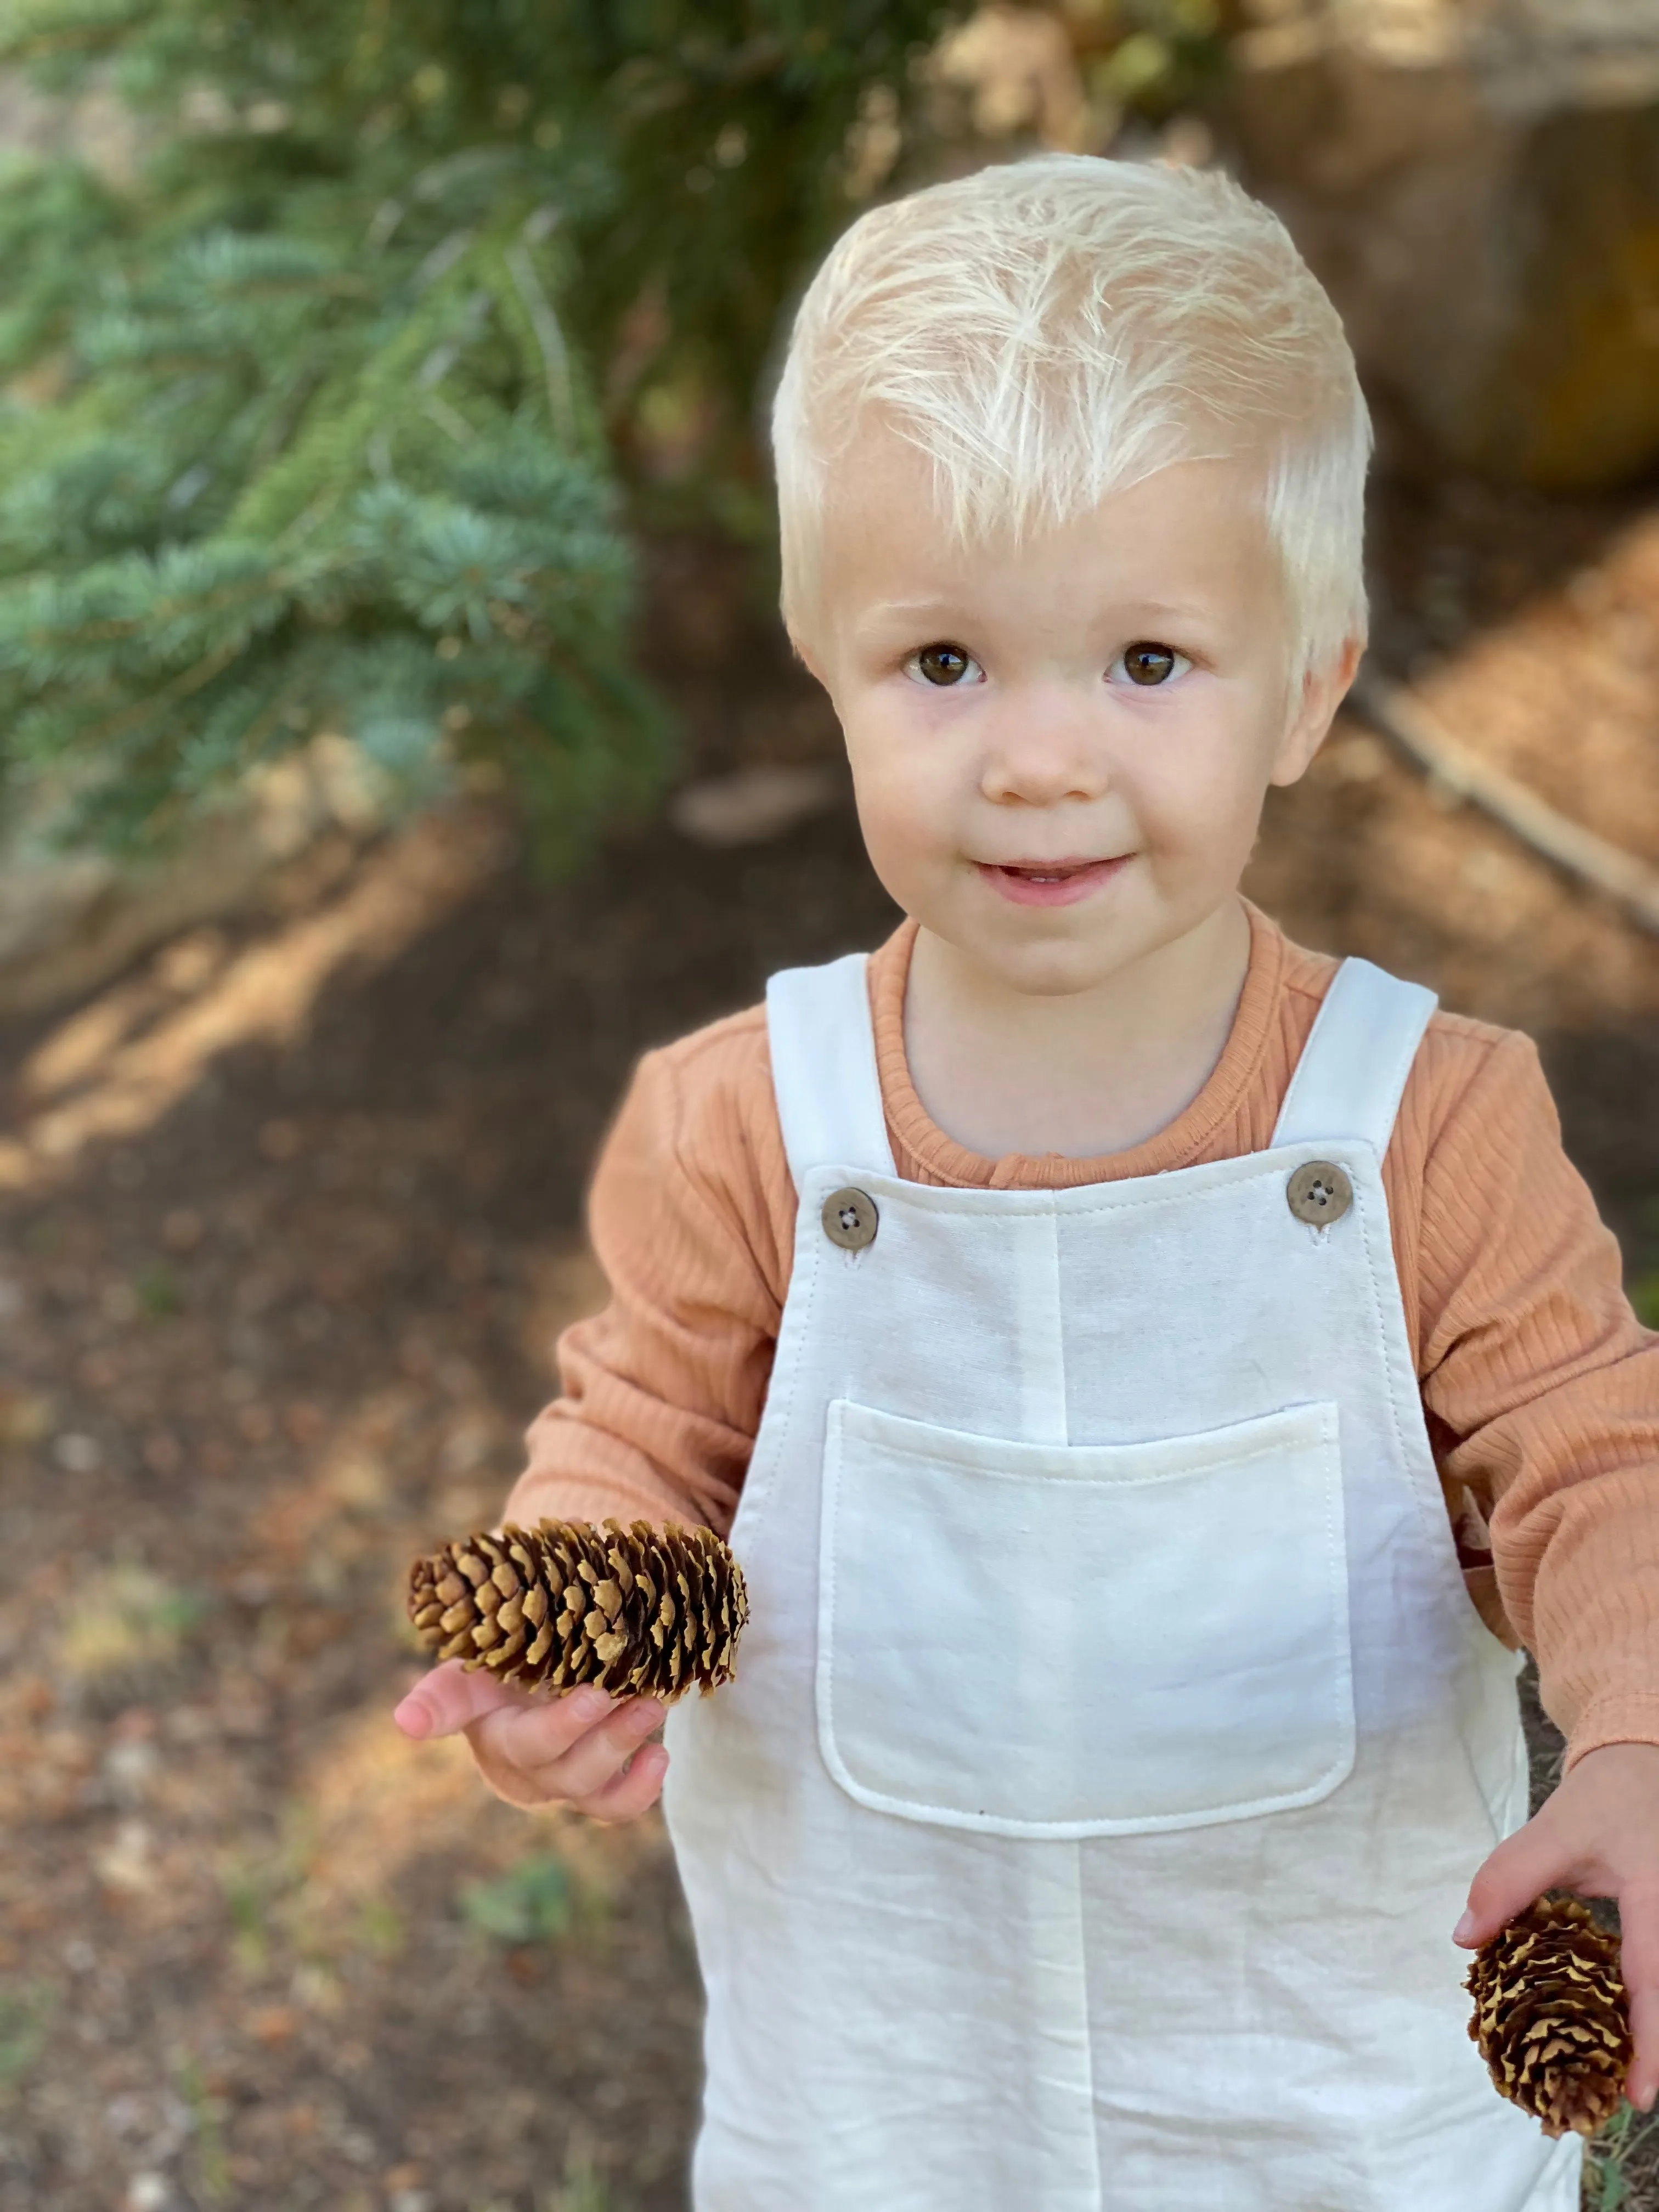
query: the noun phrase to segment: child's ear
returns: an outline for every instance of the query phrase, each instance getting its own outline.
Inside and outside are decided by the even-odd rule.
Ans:
[[[1363,636],[1347,638],[1339,653],[1331,661],[1304,674],[1300,695],[1279,747],[1269,781],[1276,786],[1288,786],[1298,781],[1311,763],[1355,675],[1366,643]]]

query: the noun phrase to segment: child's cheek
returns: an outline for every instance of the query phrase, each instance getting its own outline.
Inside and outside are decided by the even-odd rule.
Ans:
[[[848,745],[860,831],[871,863],[890,893],[905,903],[900,884],[914,872],[927,845],[927,809],[913,769],[907,773],[901,732],[884,733],[866,732],[866,743]]]
[[[1149,842],[1198,856],[1205,852],[1230,854],[1254,836],[1271,766],[1270,750],[1248,717],[1227,710],[1233,703],[1214,690],[1186,699],[1129,757],[1126,772]]]
[[[949,756],[927,717],[902,696],[896,700],[888,696],[848,732],[849,759],[867,843],[927,842],[930,824],[938,827],[951,776]],[[907,684],[905,690],[914,694],[916,687]]]
[[[929,805],[927,793],[915,777],[896,775],[883,779],[872,793],[870,806],[860,808],[860,820],[871,862],[890,890],[902,883],[914,891],[919,878],[936,868],[948,843],[940,809]]]
[[[1237,762],[1217,761],[1209,777],[1147,793],[1143,817],[1148,848],[1170,885],[1180,884],[1205,896],[1216,895],[1237,886],[1257,836],[1263,792],[1250,777],[1240,775]]]

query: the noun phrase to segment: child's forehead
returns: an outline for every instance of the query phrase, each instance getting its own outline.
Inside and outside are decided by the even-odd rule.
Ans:
[[[999,483],[1004,495],[993,507],[984,536],[1005,543],[1078,524],[1092,516],[1105,521],[1132,506],[1145,514],[1167,506],[1227,507],[1262,514],[1270,462],[1265,452],[1194,434],[1188,447],[1170,449],[1154,462],[1127,465],[1122,478],[1095,501],[1080,501],[1057,513],[1021,467],[1018,454],[976,455],[976,475]],[[957,462],[881,410],[869,410],[856,418],[824,472],[822,498],[825,517],[854,518],[872,511],[897,508],[965,543],[951,527],[951,476]]]
[[[1252,456],[1227,455],[1173,461],[1108,493],[1097,503],[1060,516],[1022,517],[1016,513],[969,538],[955,530],[933,459],[887,425],[872,422],[847,443],[829,476],[821,518],[821,581],[827,592],[862,600],[921,606],[963,587],[1011,583],[1019,575],[1064,577],[1081,563],[1097,581],[1145,582],[1148,598],[1183,583],[1187,596],[1236,589],[1242,568],[1258,568],[1268,551],[1264,466]]]

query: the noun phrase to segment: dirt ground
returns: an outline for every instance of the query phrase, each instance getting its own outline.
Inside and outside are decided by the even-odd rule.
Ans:
[[[0,1036],[0,2211],[669,2212],[679,2206],[696,2091],[696,1976],[659,1825],[610,1832],[514,1814],[485,1797],[452,1747],[408,1747],[386,1716],[419,1666],[400,1615],[404,1562],[433,1540],[489,1519],[518,1466],[518,1432],[550,1390],[551,1338],[600,1294],[580,1234],[584,1176],[631,1061],[643,1047],[756,997],[769,969],[875,942],[893,915],[863,860],[849,807],[835,801],[772,841],[714,849],[656,818],[620,830],[579,881],[538,883],[499,811],[474,800],[361,851],[320,853],[261,916],[179,939],[84,1004]],[[1303,788],[1276,799],[1249,888],[1306,940],[1370,954],[1435,983],[1450,1004],[1534,1028],[1544,1042],[1571,1147],[1619,1229],[1645,1297],[1659,1280],[1659,976],[1652,943],[1467,808],[1449,807],[1371,732],[1346,721]],[[1403,459],[1381,506],[1379,656],[1457,732],[1579,818],[1659,863],[1659,508],[1547,503],[1437,477]],[[689,726],[688,776],[835,759],[830,718],[775,641],[762,582],[706,546],[677,545],[654,556],[648,649]]]

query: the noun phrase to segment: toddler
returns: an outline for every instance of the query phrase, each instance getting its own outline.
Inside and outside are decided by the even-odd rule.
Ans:
[[[1642,2106],[1659,2084],[1659,1352],[1622,1300],[1616,1249],[1566,1159],[1533,1047],[1370,967],[1301,951],[1238,894],[1267,788],[1304,774],[1353,673],[1365,632],[1360,546],[1369,423],[1338,318],[1275,218],[1221,175],[1057,155],[990,169],[870,212],[840,240],[800,307],[775,411],[787,623],[843,725],[869,856],[907,921],[878,951],[774,977],[767,1001],[644,1060],[598,1167],[591,1225],[613,1302],[562,1340],[563,1395],[539,1419],[507,1516],[704,1520],[731,1535],[753,1604],[735,1686],[672,1710],[584,1691],[550,1703],[441,1667],[399,1709],[410,1735],[466,1731],[487,1780],[507,1800],[630,1818],[663,1794],[708,1989],[707,2087],[694,2200],[712,2212],[1571,2212],[1580,2154],[1497,2098],[1467,2033],[1462,1954],[1554,1883],[1621,1900]],[[1571,1750],[1563,1782],[1529,1823],[1515,1646],[1530,1646]],[[1490,1522],[1490,1556],[1460,1556],[1454,1520]]]

